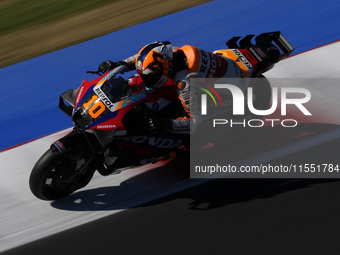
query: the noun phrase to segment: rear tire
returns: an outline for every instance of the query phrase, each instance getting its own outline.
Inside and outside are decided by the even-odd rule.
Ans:
[[[29,184],[31,191],[37,198],[44,200],[54,200],[62,198],[87,185],[92,178],[95,171],[90,164],[85,166],[89,159],[81,158],[73,159],[60,155],[56,155],[49,149],[42,156],[35,165],[30,175]]]

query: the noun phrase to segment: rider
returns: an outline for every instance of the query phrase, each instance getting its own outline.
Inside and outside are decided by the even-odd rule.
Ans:
[[[177,119],[168,119],[150,118],[149,125],[153,131],[166,131],[178,133],[189,133],[191,120],[195,121],[195,117],[190,114],[190,108],[192,106],[189,79],[191,78],[242,78],[242,71],[235,61],[217,54],[212,53],[189,45],[185,45],[179,48],[172,46],[170,42],[165,41],[163,42],[154,42],[147,45],[142,48],[139,53],[122,61],[114,62],[108,60],[100,64],[98,71],[105,73],[120,65],[127,65],[130,70],[136,70],[142,79],[146,87],[157,89],[162,87],[169,79],[173,79],[180,100],[185,111],[185,116]],[[246,85],[238,84],[242,90],[245,90]]]

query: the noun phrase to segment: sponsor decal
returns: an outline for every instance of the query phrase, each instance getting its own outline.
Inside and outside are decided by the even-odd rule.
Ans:
[[[116,110],[115,108],[115,104],[113,104],[105,94],[100,88],[101,87],[98,87],[94,89],[94,91],[104,104],[110,111],[114,111]]]
[[[58,150],[62,153],[62,152],[66,151],[66,149],[60,141],[56,141],[55,143],[54,141],[54,144]]]
[[[245,65],[248,70],[251,70],[253,68],[249,61],[248,60],[239,50],[234,49],[232,50],[235,54],[236,56],[237,54],[238,59]]]
[[[181,139],[172,139],[155,137],[141,136],[134,136],[130,138],[129,137],[129,141],[139,144],[145,144],[155,147],[163,149],[171,149],[180,147],[183,143],[183,140]]]
[[[201,63],[199,71],[203,73],[205,73],[209,63],[209,56],[208,52],[204,51],[205,50],[200,50],[201,56]]]
[[[142,69],[142,61],[138,60],[137,63],[137,65],[136,66],[138,71],[142,71],[143,67]]]
[[[255,48],[256,52],[263,58],[266,57],[266,56],[263,51],[259,48]]]
[[[78,95],[76,99],[76,104],[78,104],[78,103],[81,98],[84,87],[82,85],[81,88],[79,92],[78,91]]]
[[[209,78],[215,77],[216,69],[218,64],[217,63],[217,57],[216,55],[206,51],[202,50],[200,50],[201,55],[201,59],[200,72],[204,73],[207,72],[206,77]]]
[[[97,129],[112,129],[117,127],[114,125],[99,125],[98,124]]]
[[[191,93],[189,92],[187,92],[180,95],[180,96],[182,100],[185,104],[186,105],[190,105],[191,103]]]
[[[202,50],[200,50],[201,60],[200,64],[199,71],[204,74],[206,78],[222,77],[225,73],[228,67],[228,62],[222,57],[213,53]]]
[[[262,59],[253,48],[250,48],[251,53],[255,56],[258,61],[261,61]]]

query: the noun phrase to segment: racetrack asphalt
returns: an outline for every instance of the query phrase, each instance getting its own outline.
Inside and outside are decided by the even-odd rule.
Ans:
[[[206,183],[168,196],[83,225],[1,253],[2,255],[41,254],[161,254],[339,254],[340,246],[338,239],[340,235],[340,208],[338,204],[340,193],[339,179],[220,179],[210,181]],[[281,163],[292,162],[296,159],[307,161],[317,156],[319,162],[336,162],[340,145],[338,139],[280,159]],[[327,149],[329,154],[319,154]]]

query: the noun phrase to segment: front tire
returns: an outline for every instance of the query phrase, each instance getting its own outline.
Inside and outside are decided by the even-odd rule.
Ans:
[[[71,158],[55,154],[49,149],[42,156],[35,165],[30,175],[29,184],[31,191],[37,198],[44,200],[54,200],[62,198],[87,185],[92,178],[95,171],[89,163],[90,158]]]

